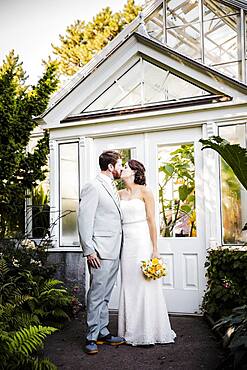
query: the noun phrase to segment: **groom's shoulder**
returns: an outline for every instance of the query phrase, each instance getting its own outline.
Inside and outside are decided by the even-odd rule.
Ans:
[[[102,181],[103,182],[99,176],[96,177],[85,183],[82,187],[83,188],[98,188],[102,185]]]
[[[93,179],[89,181],[82,185],[84,186],[81,187],[81,191],[85,191],[91,189],[96,189],[98,185],[96,179]]]

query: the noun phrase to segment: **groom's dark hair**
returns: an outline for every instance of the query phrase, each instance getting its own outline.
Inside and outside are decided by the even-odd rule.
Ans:
[[[108,165],[111,164],[114,166],[115,166],[119,158],[120,160],[121,158],[121,154],[115,151],[110,151],[110,150],[108,151],[104,151],[99,157],[99,164],[100,168],[102,171],[106,171],[108,169]]]

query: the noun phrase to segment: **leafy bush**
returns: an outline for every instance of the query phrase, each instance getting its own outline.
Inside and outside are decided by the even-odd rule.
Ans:
[[[233,248],[217,248],[209,251],[205,265],[207,269],[206,276],[208,285],[203,300],[202,308],[206,312],[215,320],[217,320],[223,316],[230,314],[233,308],[244,305],[247,301],[247,253],[243,250],[237,250]]]
[[[232,314],[219,320],[214,327],[214,329],[223,329],[225,334],[224,337],[224,341],[225,345],[230,351],[229,355],[221,366],[225,368],[225,365],[231,364],[233,368],[240,370],[246,368],[245,366],[247,363],[247,305],[246,305],[233,309]]]
[[[55,369],[56,367],[47,359],[40,359],[37,352],[42,346],[44,338],[48,335],[58,329],[50,326],[62,327],[63,321],[69,319],[69,314],[71,310],[71,302],[72,298],[60,280],[51,279],[55,271],[54,266],[50,266],[46,264],[47,255],[44,247],[38,247],[31,241],[26,239],[22,242],[14,241],[9,241],[1,242],[0,247],[0,353],[1,361],[0,368],[9,369]]]

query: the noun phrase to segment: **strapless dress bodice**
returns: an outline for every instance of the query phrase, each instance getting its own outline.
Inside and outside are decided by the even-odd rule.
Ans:
[[[146,221],[146,215],[145,202],[138,198],[132,198],[134,199],[126,200],[121,200],[120,203],[122,213],[123,217],[123,225],[126,224],[136,223]]]

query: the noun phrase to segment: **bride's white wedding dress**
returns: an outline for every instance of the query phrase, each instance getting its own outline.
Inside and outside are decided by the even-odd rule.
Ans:
[[[136,198],[129,200],[121,200],[121,207],[123,215],[123,224],[124,242],[121,257],[121,274],[122,282],[120,294],[120,300],[118,324],[118,335],[125,338],[128,343],[134,345],[148,345],[158,343],[169,343],[174,342],[176,335],[171,329],[165,301],[162,290],[162,279],[147,281],[144,277],[140,267],[141,261],[145,259],[150,259],[152,252],[152,247],[146,215],[145,204],[141,199]]]

